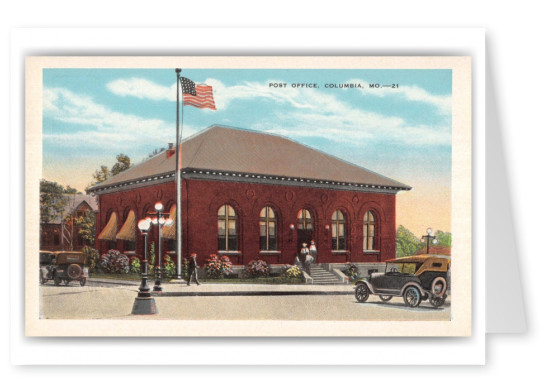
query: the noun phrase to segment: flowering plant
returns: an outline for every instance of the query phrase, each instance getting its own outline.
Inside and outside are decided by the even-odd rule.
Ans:
[[[141,262],[139,258],[135,256],[130,259],[130,272],[133,273],[140,274],[141,272]]]
[[[167,277],[174,277],[176,274],[176,269],[175,264],[172,260],[169,254],[166,254],[164,257],[163,268],[164,266],[164,276]]]
[[[100,265],[103,271],[107,273],[129,273],[130,269],[129,260],[127,256],[123,254],[116,250],[109,250],[107,253],[102,255]]]
[[[356,265],[352,263],[348,262],[344,264],[343,274],[344,274],[349,277],[350,277],[351,280],[358,278],[359,274],[359,270],[357,265]]]
[[[222,256],[220,259],[217,254],[211,254],[206,261],[205,268],[206,274],[208,278],[219,279],[229,275],[233,272],[233,266],[231,262],[227,256]]]
[[[259,259],[257,260],[251,260],[245,269],[245,273],[247,277],[257,278],[260,277],[268,277],[270,273],[270,265],[265,261]]]
[[[284,265],[282,269],[281,277],[291,279],[298,279],[302,278],[302,272],[298,266],[296,265]]]

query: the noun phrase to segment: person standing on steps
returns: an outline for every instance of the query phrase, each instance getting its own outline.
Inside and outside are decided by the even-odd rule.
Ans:
[[[201,285],[200,284],[198,280],[197,273],[198,266],[196,260],[197,253],[191,253],[191,258],[188,265],[188,276],[187,285],[189,286],[193,276],[197,285]]]
[[[313,258],[312,264],[317,262],[317,250],[314,239],[313,241],[312,239],[311,242],[309,249],[309,253]]]
[[[303,268],[308,269],[307,260],[307,258],[309,254],[309,248],[307,247],[307,243],[302,243],[302,248],[301,248],[299,257]]]

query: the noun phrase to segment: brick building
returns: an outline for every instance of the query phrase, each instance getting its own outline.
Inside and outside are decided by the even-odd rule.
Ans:
[[[40,242],[40,250],[55,251],[69,250],[80,251],[85,244],[82,238],[78,233],[78,228],[75,224],[75,219],[82,216],[88,211],[97,212],[97,205],[95,197],[89,195],[73,194],[66,194],[67,202],[61,215],[49,223],[41,223]]]
[[[315,240],[318,251],[318,263],[376,262],[395,257],[395,196],[399,190],[410,190],[409,186],[279,136],[218,126],[212,126],[181,144],[182,162],[182,244],[183,258],[196,251],[200,264],[211,253],[227,255],[235,265],[247,264],[250,260],[260,258],[272,264],[291,264],[301,243]],[[98,197],[97,240],[96,245],[101,254],[112,248],[143,256],[143,242],[136,223],[150,212],[159,200],[175,221],[175,149],[169,149],[91,188]],[[175,227],[163,227],[164,248],[168,253],[175,250]],[[157,241],[157,227],[153,227],[149,240]]]

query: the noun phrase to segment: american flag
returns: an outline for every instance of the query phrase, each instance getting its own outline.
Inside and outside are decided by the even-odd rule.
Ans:
[[[199,84],[198,85],[189,79],[184,77],[180,77],[181,87],[182,85],[183,104],[192,106],[198,108],[208,108],[213,110],[217,110],[215,104],[212,91],[212,87],[207,85]]]

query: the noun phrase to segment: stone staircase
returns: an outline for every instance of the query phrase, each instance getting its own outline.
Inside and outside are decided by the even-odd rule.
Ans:
[[[310,271],[311,271],[310,275],[313,280],[313,284],[320,285],[324,285],[343,284],[343,281],[336,276],[333,272],[325,270],[323,267],[318,264],[313,264]]]

